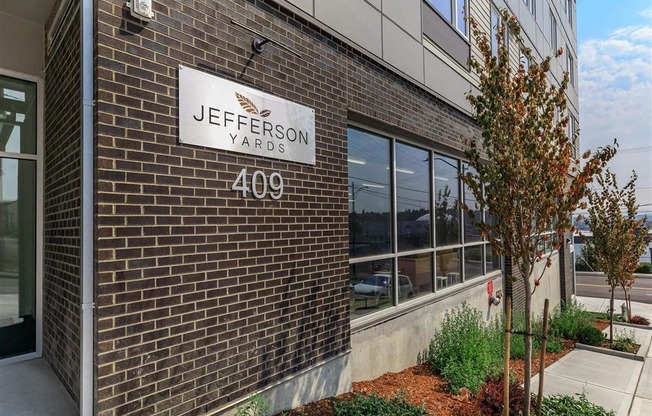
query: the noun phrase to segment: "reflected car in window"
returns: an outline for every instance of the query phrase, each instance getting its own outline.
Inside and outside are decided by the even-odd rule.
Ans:
[[[363,280],[353,286],[355,297],[361,299],[376,299],[382,297],[391,297],[393,294],[391,273],[377,273],[368,276]],[[404,275],[399,275],[399,298],[412,298],[414,294],[413,286],[409,277]]]

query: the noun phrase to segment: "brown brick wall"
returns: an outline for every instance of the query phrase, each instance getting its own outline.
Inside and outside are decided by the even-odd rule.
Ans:
[[[97,295],[97,409],[100,414],[202,414],[349,349],[349,335],[347,147],[346,130],[349,118],[375,120],[376,126],[391,126],[434,147],[436,143],[459,149],[461,136],[475,133],[466,117],[312,25],[270,1],[235,1],[180,2],[155,1],[156,19],[143,27],[130,19],[121,2],[98,1],[97,96],[97,246],[98,268]],[[179,64],[208,71],[316,109],[317,165],[311,166],[178,144],[177,127],[177,68]],[[243,198],[229,188],[242,168],[282,173],[286,183],[284,196],[278,201]],[[253,35],[229,23],[233,18],[289,44],[303,55],[300,59],[271,45],[248,63]]]
[[[80,166],[81,158],[80,147],[81,141],[80,122],[81,118],[80,43],[80,17],[78,11],[67,16],[60,33],[47,57],[48,65],[45,76],[44,187],[44,261],[43,284],[43,354],[74,399],[79,403],[80,351],[80,203],[81,175]]]

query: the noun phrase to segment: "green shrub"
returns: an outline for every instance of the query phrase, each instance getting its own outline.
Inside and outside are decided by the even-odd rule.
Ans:
[[[593,327],[591,315],[575,302],[563,304],[561,308],[557,309],[550,320],[550,335],[557,337],[574,340],[578,340],[578,332],[588,331],[588,329]]]
[[[512,334],[510,338],[510,358],[514,358],[525,359],[525,336],[520,334]],[[532,318],[532,332],[538,336],[532,336],[532,354],[534,355],[541,347],[541,340],[540,336],[542,333],[542,319],[536,319]],[[525,314],[522,310],[513,314],[512,325],[512,329],[516,331],[524,331],[525,327]]]
[[[652,263],[648,262],[643,262],[645,263],[640,263],[638,268],[635,271],[635,273],[639,273],[652,274]]]
[[[456,394],[460,388],[467,388],[471,393],[476,393],[487,377],[498,372],[502,363],[502,333],[494,329],[499,327],[499,323],[495,322],[490,326],[483,322],[481,312],[469,306],[464,301],[460,306],[447,312],[442,323],[430,343],[427,358],[432,371],[441,375],[449,384],[449,389]]]
[[[553,353],[557,353],[562,351],[564,347],[561,339],[556,337],[549,337],[546,344],[546,352]]]
[[[600,345],[604,339],[604,334],[598,329],[593,326],[587,327],[582,327],[578,330],[577,337],[577,341],[584,344],[595,346]]]
[[[614,412],[605,410],[603,407],[592,403],[587,400],[584,394],[577,397],[566,395],[557,395],[547,396],[542,399],[542,416],[615,416]]]
[[[357,395],[349,400],[333,400],[334,416],[423,416],[428,415],[424,407],[420,407],[410,403],[406,400],[404,395],[400,394],[390,400],[386,399],[375,394],[369,395]]]
[[[260,394],[255,394],[250,397],[249,401],[245,404],[236,408],[236,416],[266,416],[270,411],[270,406]]]
[[[619,351],[628,352],[632,349],[635,342],[634,333],[633,329],[629,331],[623,330],[621,331],[617,331],[614,337],[614,340],[611,346],[611,349]]]

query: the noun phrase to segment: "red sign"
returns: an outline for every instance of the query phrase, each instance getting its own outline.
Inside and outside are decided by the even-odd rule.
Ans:
[[[487,284],[487,291],[489,295],[492,295],[493,293],[493,281],[489,281]]]

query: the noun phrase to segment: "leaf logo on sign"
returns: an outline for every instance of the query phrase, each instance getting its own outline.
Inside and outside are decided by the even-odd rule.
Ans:
[[[259,111],[253,102],[245,96],[240,94],[236,92],[235,94],[238,101],[242,108],[247,112],[251,114],[259,115],[262,117],[266,117],[270,115],[271,111],[266,109],[261,111]]]

